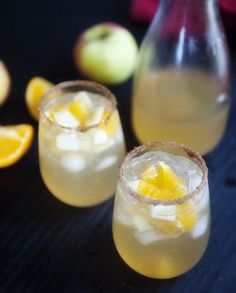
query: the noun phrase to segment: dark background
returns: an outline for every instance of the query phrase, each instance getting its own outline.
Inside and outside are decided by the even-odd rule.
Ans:
[[[183,276],[174,279],[160,281],[143,277],[128,268],[118,255],[112,240],[111,221],[113,198],[99,206],[88,209],[73,208],[61,203],[50,194],[43,183],[39,172],[37,148],[37,125],[30,117],[24,103],[24,92],[28,80],[35,75],[40,75],[54,83],[80,78],[73,65],[72,58],[72,50],[77,36],[87,27],[103,21],[117,22],[126,27],[133,33],[139,44],[148,26],[131,22],[129,15],[130,0],[107,0],[27,1],[2,1],[0,9],[0,57],[8,66],[12,79],[12,90],[9,100],[0,110],[0,124],[32,123],[35,128],[35,136],[32,148],[22,160],[10,168],[0,170],[0,292],[182,292],[236,292],[236,236],[235,232],[236,220],[236,135],[235,113],[236,67],[234,37],[232,31],[228,33],[232,58],[233,82],[231,114],[225,136],[217,149],[205,158],[208,165],[212,215],[212,232],[207,252],[197,266]],[[129,81],[121,85],[110,88],[118,98],[120,112],[125,132],[128,150],[137,144],[133,137],[129,121],[131,82]]]

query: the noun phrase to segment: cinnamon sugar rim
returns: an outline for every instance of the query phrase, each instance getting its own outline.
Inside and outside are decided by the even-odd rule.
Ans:
[[[56,85],[52,88],[42,97],[39,108],[40,114],[49,124],[53,125],[62,129],[77,131],[84,132],[90,129],[95,128],[105,123],[108,121],[115,110],[117,106],[117,102],[116,97],[112,94],[110,90],[104,86],[98,83],[90,81],[84,80],[76,80],[74,81],[68,81],[62,82]],[[78,92],[83,91],[90,92],[90,89],[95,91],[94,92],[94,93],[99,94],[104,97],[111,101],[111,106],[109,110],[109,114],[103,119],[98,123],[90,125],[91,126],[81,127],[82,126],[74,127],[70,127],[61,125],[56,122],[51,120],[45,113],[45,107],[48,103],[47,98],[52,94],[64,89],[68,89],[68,91],[70,87],[75,87],[77,86],[78,88]],[[55,96],[55,100],[57,99]]]
[[[120,167],[119,178],[118,177],[119,182],[123,183],[127,189],[130,194],[141,202],[151,205],[169,205],[182,204],[186,201],[192,198],[200,192],[201,192],[208,182],[207,176],[208,174],[208,170],[204,160],[199,153],[188,147],[182,144],[179,144],[175,142],[152,142],[136,147],[131,151],[130,151],[122,162]],[[160,150],[157,148],[163,146],[169,146],[174,148],[172,149],[177,149],[183,152],[189,159],[194,161],[198,165],[202,172],[201,182],[196,189],[182,197],[172,200],[165,200],[155,199],[148,196],[143,196],[141,195],[130,187],[125,179],[125,169],[127,165],[130,161],[130,159],[134,158],[138,153],[149,151],[155,151]]]

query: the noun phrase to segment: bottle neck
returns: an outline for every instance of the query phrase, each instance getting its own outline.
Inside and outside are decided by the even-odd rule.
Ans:
[[[170,36],[170,35],[174,35],[182,29],[184,29],[188,35],[189,34],[198,36],[204,33],[204,32],[213,18],[214,18],[218,15],[218,11],[216,3],[216,0],[161,0],[160,5],[156,13],[156,21],[163,26],[163,32]]]
[[[164,7],[169,9],[170,8],[181,11],[192,10],[200,11],[206,7],[206,6],[211,5],[216,3],[216,0],[160,0],[160,7],[164,8]]]

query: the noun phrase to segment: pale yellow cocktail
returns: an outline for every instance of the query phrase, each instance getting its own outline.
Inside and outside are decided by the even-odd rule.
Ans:
[[[201,154],[205,154],[212,150],[219,142],[223,135],[226,125],[229,108],[229,99],[228,94],[216,77],[200,70],[182,69],[175,69],[170,67],[159,71],[158,73],[150,73],[139,77],[139,84],[134,84],[132,110],[132,120],[134,131],[139,141],[143,143],[150,141],[175,141],[189,146],[200,152]]]
[[[209,195],[207,179],[207,169],[201,157],[188,148],[174,143],[151,143],[137,148],[126,157],[121,166],[120,175],[115,200],[113,220],[113,235],[116,247],[123,260],[133,269],[143,275],[154,278],[164,279],[178,276],[189,270],[199,261],[205,250],[208,242],[210,227]]]
[[[39,128],[39,148],[40,170],[45,183],[52,194],[62,201],[71,205],[78,206],[91,206],[102,202],[110,197],[114,193],[116,186],[119,165],[125,154],[125,148],[123,132],[116,106],[116,100],[109,90],[102,86],[95,83],[82,81],[62,83],[50,91],[44,98],[41,106],[41,110]]]

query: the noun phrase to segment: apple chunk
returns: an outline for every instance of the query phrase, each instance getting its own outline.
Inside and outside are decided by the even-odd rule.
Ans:
[[[135,69],[138,47],[133,35],[125,28],[115,23],[101,23],[90,28],[80,35],[76,43],[74,51],[74,59],[77,67],[81,74],[90,79],[106,84],[117,84],[122,82],[129,78]]]
[[[8,96],[10,91],[10,87],[11,81],[9,73],[7,69],[7,68],[3,62],[3,61],[0,60],[0,106],[4,103]]]

